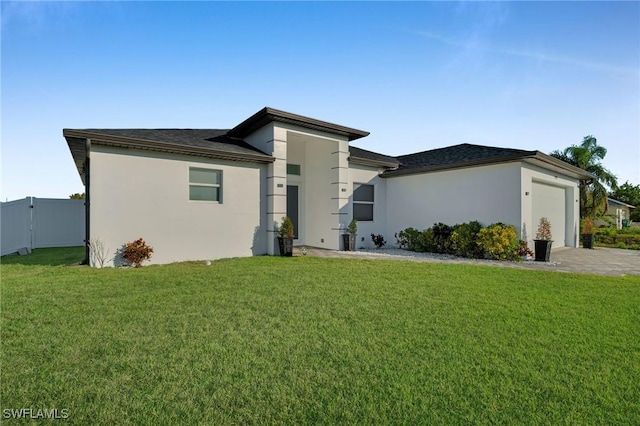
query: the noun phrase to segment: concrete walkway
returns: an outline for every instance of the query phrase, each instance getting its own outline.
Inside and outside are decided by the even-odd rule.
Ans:
[[[367,250],[352,252],[338,251],[307,247],[306,251],[309,256],[341,258],[352,258],[398,260],[425,262],[434,262],[483,265],[529,269],[616,276],[631,275],[640,276],[640,251],[604,248],[587,249],[577,248],[560,248],[552,251],[549,263],[531,261],[517,262],[468,259],[451,256],[416,253],[403,250],[393,249]],[[302,255],[300,247],[294,247],[294,255]]]

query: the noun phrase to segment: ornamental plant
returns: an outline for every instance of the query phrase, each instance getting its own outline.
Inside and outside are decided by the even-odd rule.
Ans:
[[[583,221],[582,230],[582,234],[594,234],[594,225],[591,219],[587,217]]]
[[[294,228],[293,222],[291,220],[288,216],[282,217],[282,221],[278,231],[279,236],[283,238],[293,238],[295,233]]]
[[[355,236],[357,235],[357,221],[354,217],[354,219],[352,219],[347,228],[347,231],[350,235]]]
[[[386,242],[382,234],[377,234],[371,233],[371,237],[372,241],[376,247],[378,249],[382,247],[386,244]]]
[[[495,223],[479,231],[477,236],[478,240],[477,244],[487,255],[490,258],[498,260],[516,260],[520,259],[518,255],[520,244],[514,227],[510,225],[506,225],[501,223]]]
[[[137,268],[141,267],[142,262],[150,259],[153,252],[153,248],[147,245],[143,239],[140,238],[132,242],[128,242],[125,244],[121,253],[121,257],[127,261],[132,265]]]
[[[545,240],[549,241],[552,239],[551,226],[549,220],[545,217],[541,217],[539,223],[536,236],[536,240]]]

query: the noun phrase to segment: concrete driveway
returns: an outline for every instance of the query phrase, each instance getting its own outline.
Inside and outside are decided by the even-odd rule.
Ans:
[[[570,272],[618,276],[627,275],[635,275],[640,276],[640,250],[628,250],[608,248],[596,248],[592,249],[574,248],[561,248],[552,250],[549,263],[539,262],[523,262],[526,266],[530,268]]]
[[[628,250],[604,248],[587,249],[579,248],[561,248],[552,250],[549,263],[531,261],[519,262],[466,259],[453,256],[411,252],[397,249],[363,250],[352,252],[337,251],[307,247],[306,251],[309,256],[375,259],[399,260],[423,262],[434,262],[472,264],[519,268],[566,272],[616,276],[631,275],[640,276],[640,250]],[[294,247],[294,255],[301,255],[301,247]]]

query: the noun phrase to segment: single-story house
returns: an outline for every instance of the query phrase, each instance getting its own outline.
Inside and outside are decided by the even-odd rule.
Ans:
[[[598,219],[593,222],[597,227],[604,226],[610,226],[614,225],[617,229],[622,229],[623,225],[623,221],[627,221],[627,226],[629,226],[631,222],[630,218],[631,210],[636,208],[634,206],[612,198],[607,198],[607,209],[605,217],[609,220]]]
[[[275,231],[285,214],[292,218],[296,231],[295,244],[339,250],[343,230],[353,217],[358,220],[357,246],[371,246],[370,233],[381,234],[392,244],[396,232],[409,227],[424,229],[438,222],[453,224],[476,220],[486,225],[496,222],[512,224],[531,247],[540,217],[546,216],[551,222],[555,247],[576,247],[579,221],[578,182],[591,177],[586,172],[541,152],[463,144],[394,157],[351,146],[351,142],[367,136],[368,132],[266,107],[231,129],[64,129],[63,133],[85,187],[87,239],[99,239],[113,254],[126,242],[141,237],[154,249],[152,263],[160,263],[279,253]]]

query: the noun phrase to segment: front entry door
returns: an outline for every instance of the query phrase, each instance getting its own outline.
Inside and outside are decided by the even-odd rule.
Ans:
[[[291,220],[293,224],[294,228],[294,239],[298,239],[299,235],[299,187],[296,185],[287,185],[287,210],[286,214]]]

